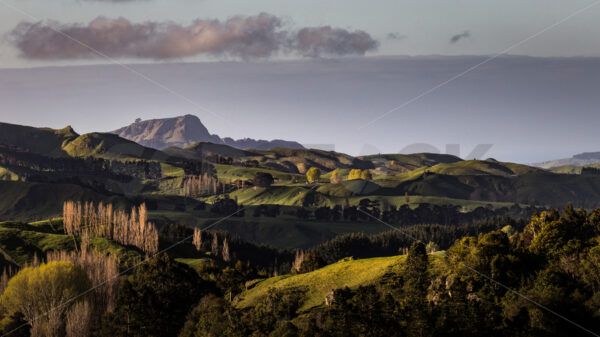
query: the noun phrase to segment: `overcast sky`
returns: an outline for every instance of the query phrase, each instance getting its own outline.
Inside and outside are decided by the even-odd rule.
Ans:
[[[37,59],[23,47],[23,38],[32,49],[32,36],[15,37],[15,29],[19,23],[52,22],[51,26],[57,28],[77,24],[86,28],[95,19],[103,17],[109,20],[121,18],[132,24],[167,23],[189,28],[195,20],[218,20],[222,23],[235,16],[255,16],[263,12],[280,19],[282,23],[280,29],[294,32],[303,28],[328,26],[353,32],[357,30],[363,31],[379,43],[376,48],[367,49],[365,53],[371,55],[492,54],[500,51],[592,4],[595,0],[513,0],[493,1],[471,0],[370,0],[301,0],[73,0],[0,0],[0,33],[5,34],[0,47],[0,66],[5,67],[20,67],[36,65],[80,62],[72,58],[61,63],[61,54],[55,60]],[[600,6],[595,6],[515,49],[510,53],[534,56],[600,56]],[[201,60],[209,58],[236,58],[236,55],[209,55],[205,52],[192,52],[184,55],[172,54],[170,60]],[[286,54],[281,51],[270,58],[301,57],[296,53]],[[84,42],[94,44],[84,35],[78,35]],[[118,35],[109,36],[112,40],[124,38]],[[140,61],[139,57],[129,57],[129,61]],[[29,60],[19,56],[29,53]],[[131,56],[115,53],[119,58]],[[20,38],[21,50],[16,44]],[[87,62],[99,63],[99,59]]]
[[[494,144],[488,154],[501,160],[532,162],[568,156],[583,151],[599,151],[597,134],[600,78],[600,2],[596,0],[515,0],[493,1],[471,0],[360,0],[251,0],[0,0],[0,68],[43,68],[0,70],[0,121],[39,126],[62,127],[70,123],[78,132],[109,131],[130,123],[136,118],[148,119],[192,113],[199,116],[210,131],[224,137],[282,138],[310,144],[334,144],[336,150],[356,154],[379,152],[397,152],[414,143],[426,143],[444,152],[446,144],[460,144],[463,158],[478,144]],[[503,57],[487,62],[486,56],[509,49],[509,54],[531,57]],[[438,88],[442,84],[480,63],[484,64]],[[117,62],[136,66],[90,66]],[[385,113],[406,103],[411,103],[393,113]]]

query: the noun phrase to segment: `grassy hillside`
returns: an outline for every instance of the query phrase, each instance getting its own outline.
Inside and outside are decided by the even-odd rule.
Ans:
[[[109,196],[75,184],[57,184],[28,182],[6,181],[0,181],[0,189],[2,197],[0,200],[0,220],[8,220],[31,221],[55,217],[61,215],[63,202],[67,200],[80,200],[113,202],[118,204],[124,199],[117,196]]]
[[[425,173],[431,173],[447,175],[460,176],[492,175],[506,177],[534,173],[544,173],[545,171],[541,169],[525,165],[505,162],[499,162],[491,160],[467,160],[451,163],[445,163],[439,164],[429,167],[423,167],[412,171],[406,174],[397,177],[401,180],[406,180],[413,179]]]
[[[379,282],[385,276],[399,269],[406,260],[406,255],[383,257],[356,260],[348,258],[309,273],[294,275],[285,275],[267,279],[251,284],[251,288],[239,295],[236,301],[236,307],[241,308],[252,307],[272,289],[281,290],[297,288],[305,290],[300,312],[306,311],[312,308],[324,305],[325,297],[330,290],[347,287],[354,288]],[[444,256],[442,251],[431,256],[433,269],[437,265],[439,260]]]
[[[54,250],[64,250],[69,251],[74,249],[80,245],[79,239],[69,235],[65,235],[62,230],[62,220],[58,219],[28,223],[12,222],[0,222],[0,262],[8,263],[14,265],[23,266],[27,263],[31,262],[35,255],[39,257],[45,256],[46,252]],[[116,256],[121,262],[131,261],[144,257],[140,252],[123,246],[103,238],[93,238],[91,241],[91,246],[100,252]]]
[[[182,157],[190,159],[202,160],[208,157],[217,155],[235,158],[245,157],[255,155],[251,152],[242,150],[223,144],[216,144],[205,142],[200,142],[183,148],[173,147],[168,147],[162,151],[170,155]]]
[[[417,153],[413,154],[382,154],[357,157],[360,159],[372,162],[376,168],[374,173],[381,174],[395,174],[408,172],[421,167],[428,167],[443,163],[453,163],[462,161],[462,159],[453,155],[429,153]]]
[[[309,273],[294,275],[286,275],[270,278],[259,282],[239,296],[237,306],[243,308],[253,306],[272,289],[281,290],[285,289],[298,288],[306,289],[303,304],[299,311],[305,311],[317,306],[323,305],[325,297],[330,290],[346,287],[355,288],[361,285],[373,284],[395,268],[399,268],[407,256],[395,256],[393,257],[386,257],[354,260],[346,259]]]
[[[356,193],[346,187],[342,184],[304,185],[276,186],[269,188],[248,188],[230,193],[231,198],[237,198],[238,202],[245,205],[273,204],[289,206],[301,206],[306,203],[315,207],[326,206],[345,205],[347,200],[350,205],[356,206],[361,199],[368,198],[372,200],[378,200],[396,206],[406,204],[404,193],[389,194],[368,193],[364,194]],[[469,209],[490,204],[500,207],[511,205],[511,201],[501,202],[482,200],[470,200],[468,194],[463,198],[447,197],[443,194],[454,194],[453,190],[444,191],[442,186],[434,182],[430,184],[428,180],[426,185],[409,185],[424,188],[418,189],[408,195],[409,204],[416,207],[419,203],[429,203],[437,205],[459,205]],[[213,198],[208,198],[204,200],[211,202]]]
[[[13,147],[20,150],[48,156],[57,157],[71,156],[76,157],[95,157],[109,159],[146,159],[163,161],[169,159],[168,155],[159,151],[148,148],[110,133],[92,133],[79,136],[70,126],[63,129],[38,128],[4,123],[0,123],[0,145],[4,146]]]
[[[231,165],[213,164],[214,168],[216,169],[217,175],[219,179],[226,180],[235,180],[239,179],[246,180],[252,180],[257,172],[262,172],[269,173],[276,179],[278,179],[282,182],[289,182],[294,177],[300,181],[304,181],[305,179],[304,175],[295,174],[284,172],[278,170],[266,168],[255,168]]]
[[[70,126],[63,129],[58,130],[47,128],[38,128],[4,123],[0,123],[0,144],[4,145],[17,146],[19,149],[50,156],[65,156],[66,154],[62,147],[79,136]]]
[[[63,148],[68,155],[75,157],[90,157],[90,156],[107,159],[121,159],[123,158],[155,160],[160,161],[167,160],[169,156],[157,150],[145,147],[134,142],[122,138],[116,135],[108,133],[91,133],[80,136],[64,145]]]

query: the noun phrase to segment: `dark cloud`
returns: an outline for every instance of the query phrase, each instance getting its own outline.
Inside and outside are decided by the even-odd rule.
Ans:
[[[315,57],[322,55],[350,55],[354,54],[363,55],[368,51],[375,50],[378,46],[378,42],[372,38],[369,34],[363,31],[359,30],[352,32],[342,29],[324,26],[322,27],[316,27],[304,28],[298,31],[294,36],[290,45],[292,49],[304,56]]]
[[[396,32],[392,32],[387,34],[387,39],[394,40],[402,40],[406,38],[406,36],[402,34]]]
[[[455,35],[450,38],[450,43],[452,43],[453,44],[458,42],[463,39],[468,38],[470,37],[470,33],[469,31],[465,31],[464,33],[458,34]]]
[[[267,58],[281,51],[311,57],[317,57],[323,55],[362,55],[366,52],[376,49],[378,42],[364,31],[349,31],[328,26],[303,28],[296,32],[289,31],[284,25],[282,19],[270,14],[262,13],[255,16],[235,16],[225,21],[213,20],[197,20],[186,26],[170,22],[155,22],[133,23],[123,18],[113,19],[98,17],[86,25],[75,24],[63,25],[54,22],[46,23],[21,22],[11,33],[13,40],[23,57],[33,59],[70,59],[99,57],[98,53],[112,57],[127,57],[157,59],[179,58],[201,54],[249,59]]]

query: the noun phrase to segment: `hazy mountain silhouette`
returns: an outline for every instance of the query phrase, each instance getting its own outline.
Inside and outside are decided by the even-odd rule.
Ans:
[[[600,163],[600,152],[586,152],[584,153],[577,154],[570,158],[566,158],[562,159],[554,160],[533,164],[535,166],[547,169],[555,167],[564,166],[583,166],[595,164]]]

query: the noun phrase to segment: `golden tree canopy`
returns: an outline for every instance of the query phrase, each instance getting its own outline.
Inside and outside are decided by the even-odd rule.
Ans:
[[[341,182],[342,180],[342,175],[338,169],[337,169],[333,171],[330,178],[330,182],[333,184],[337,184]]]
[[[363,180],[371,180],[373,179],[370,170],[366,169],[361,172],[360,177]]]
[[[351,169],[348,176],[348,180],[352,180],[361,179],[361,172],[363,172],[359,169]]]
[[[90,288],[90,281],[84,271],[70,262],[64,261],[54,261],[35,267],[28,267],[23,269],[10,279],[1,299],[4,308],[10,313],[21,312],[26,320],[30,322],[40,315],[53,310],[59,310],[63,312],[73,303],[62,304]]]
[[[318,182],[319,178],[320,180],[321,173],[320,169],[316,167],[311,167],[307,172],[306,174],[308,182],[312,183],[313,182]]]

